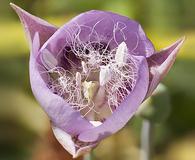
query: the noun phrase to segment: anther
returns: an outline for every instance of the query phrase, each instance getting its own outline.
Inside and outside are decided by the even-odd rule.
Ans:
[[[118,47],[116,51],[115,58],[115,60],[119,67],[123,66],[127,61],[128,57],[128,50],[127,46],[125,42],[122,42]]]
[[[81,85],[81,75],[78,71],[76,74],[76,84],[79,88]]]
[[[57,60],[53,55],[48,49],[44,49],[42,53],[42,57],[41,55],[43,65],[48,69],[51,69],[57,66],[58,63]]]
[[[83,87],[83,92],[84,96],[88,101],[89,102],[92,100],[97,91],[99,86],[98,82],[94,81],[88,81],[90,82],[85,81],[82,83]]]
[[[100,66],[100,73],[99,78],[100,86],[104,86],[105,84],[111,80],[112,76],[111,70],[109,65],[105,66]]]
[[[86,64],[83,60],[81,63],[83,71],[85,74],[88,73],[88,69]]]

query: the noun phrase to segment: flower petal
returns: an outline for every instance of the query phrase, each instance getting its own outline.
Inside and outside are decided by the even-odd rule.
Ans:
[[[181,38],[181,39],[175,42],[175,43],[168,47],[155,54],[151,56],[147,59],[150,71],[150,82],[147,95],[146,97],[149,97],[155,89],[160,82],[168,72],[173,64],[180,49],[185,39],[186,38]]]
[[[154,53],[154,48],[152,44],[145,34],[143,30],[139,24],[135,21],[129,19],[129,18],[115,14],[110,12],[100,11],[92,10],[94,11],[89,11],[81,14],[77,16],[60,28],[52,37],[46,44],[45,48],[49,49],[53,53],[58,54],[66,44],[72,41],[76,42],[72,38],[74,35],[81,42],[102,42],[109,45],[110,49],[113,49],[123,42],[127,43],[128,50],[134,55],[139,55],[147,57]]]
[[[88,121],[81,117],[80,113],[74,110],[59,96],[51,92],[42,78],[40,74],[37,66],[36,57],[38,55],[40,43],[39,39],[39,35],[37,32],[34,37],[32,49],[30,57],[30,77],[31,87],[34,94],[36,98],[43,108],[48,115],[54,125],[64,130],[68,133],[72,135],[76,135],[85,130],[93,128],[93,125],[88,122]]]
[[[58,128],[54,126],[52,126],[52,129],[55,136],[58,141],[71,155],[75,155],[76,151],[75,145],[73,141],[72,142],[72,138],[71,135],[70,135],[59,128]]]
[[[58,28],[41,19],[37,17],[30,14],[16,5],[11,3],[10,2],[11,7],[15,10],[19,17],[23,25],[26,32],[26,35],[28,39],[30,46],[32,45],[32,41],[34,36],[36,32],[38,32],[40,36],[40,41],[41,47],[45,42],[45,41],[49,39],[57,29]]]
[[[86,142],[91,142],[98,141],[116,132],[124,126],[134,114],[137,109],[142,102],[146,94],[148,87],[149,82],[148,67],[146,59],[143,57],[139,56],[139,66],[139,76],[136,84],[135,87],[132,92],[128,96],[114,112],[103,124],[95,128],[82,132],[79,136],[79,140]]]

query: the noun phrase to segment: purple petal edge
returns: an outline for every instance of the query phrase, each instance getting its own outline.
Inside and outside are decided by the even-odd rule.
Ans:
[[[38,70],[36,60],[36,56],[34,55],[38,55],[40,44],[39,38],[39,34],[37,33],[36,32],[33,42],[32,49],[30,57],[30,77],[31,87],[34,94],[34,95],[45,111],[48,115],[54,125],[60,128],[69,134],[73,135],[77,135],[85,130],[93,128],[93,127],[88,121],[81,117],[80,113],[72,109],[62,98],[57,95],[53,94],[46,85],[41,76]]]
[[[10,3],[11,6],[15,11],[18,15],[23,25],[25,30],[26,36],[31,47],[32,45],[32,43],[35,33],[38,32],[40,36],[40,42],[41,46],[55,33],[58,28],[39,18],[30,14],[16,5],[12,3]]]
[[[105,11],[93,10],[91,10],[83,13],[75,17],[70,21],[68,22],[58,29],[58,31],[44,44],[43,49],[46,48],[50,50],[52,54],[58,54],[65,46],[67,42],[68,36],[70,39],[70,35],[76,30],[75,26],[82,26],[82,33],[79,38],[83,40],[84,39],[85,40],[90,36],[86,36],[91,32],[89,28],[93,28],[98,34],[101,38],[101,41],[107,43],[109,42],[112,49],[116,47],[116,43],[112,39],[110,43],[109,41],[113,35],[113,30],[116,24],[120,23],[126,26],[126,28],[122,29],[122,30],[126,36],[126,40],[121,39],[121,34],[117,33],[118,44],[122,43],[124,40],[127,45],[129,49],[129,50],[133,52],[131,53],[137,56],[143,56],[148,57],[155,53],[155,50],[153,45],[149,39],[148,39],[141,26],[139,23],[126,17],[118,15],[117,14]]]
[[[176,57],[179,52],[179,50],[183,44],[185,40],[185,37],[183,37],[168,47],[153,55],[148,58],[147,59],[150,71],[150,82],[147,95],[146,98],[150,96],[160,82],[165,76],[169,71],[171,67],[175,61]]]
[[[99,141],[112,134],[116,132],[124,126],[134,114],[139,106],[142,102],[147,92],[148,88],[149,81],[148,68],[147,62],[145,58],[140,56],[139,57],[140,62],[139,77],[137,83],[135,87],[131,93],[122,103],[106,121],[101,125],[95,128],[88,130],[84,132],[79,135],[79,140],[86,142],[90,142]]]

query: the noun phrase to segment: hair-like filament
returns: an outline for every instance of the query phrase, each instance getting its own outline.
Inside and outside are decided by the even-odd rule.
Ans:
[[[96,26],[102,21],[99,21],[92,27],[77,24],[68,30],[65,31],[69,37],[67,37],[67,41],[66,45],[70,46],[71,53],[75,55],[81,62],[80,70],[75,72],[70,70],[66,70],[62,67],[56,66],[51,69],[41,72],[42,74],[46,73],[48,78],[49,86],[52,92],[57,94],[63,98],[74,109],[80,112],[85,112],[81,115],[85,117],[92,111],[98,115],[102,113],[98,111],[96,104],[93,100],[93,98],[90,99],[85,96],[84,89],[84,82],[92,82],[96,85],[96,89],[100,87],[103,84],[105,90],[106,102],[107,106],[111,113],[115,112],[114,111],[133,89],[136,83],[138,72],[137,60],[131,53],[131,51],[126,48],[121,50],[120,52],[128,52],[126,53],[118,53],[122,55],[117,55],[122,59],[117,59],[116,55],[117,51],[119,52],[119,48],[122,42],[127,48],[125,43],[126,37],[124,31],[126,27],[125,23],[119,22],[115,23],[113,29],[113,35],[110,40],[109,39],[105,45],[104,39],[100,36],[96,30]],[[63,56],[64,56],[74,69],[74,67],[78,67],[74,60],[68,58],[65,52]],[[87,29],[89,33],[85,41],[81,37],[83,30]],[[116,33],[122,35],[123,41],[119,43],[116,37]],[[110,50],[109,44],[114,41],[118,46]],[[101,79],[102,77],[95,78],[93,81],[91,78],[93,74],[99,76],[103,74],[107,74]],[[132,51],[133,52],[138,46],[139,39],[137,35],[137,42],[135,46]],[[107,68],[108,72],[105,71],[101,68]],[[100,79],[105,82],[100,84]],[[97,83],[93,82],[97,80]],[[56,54],[59,56],[61,54]],[[124,57],[126,59],[123,61]]]

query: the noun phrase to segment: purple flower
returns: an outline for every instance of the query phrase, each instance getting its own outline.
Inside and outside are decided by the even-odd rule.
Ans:
[[[183,43],[184,39],[179,40],[167,48],[157,53],[152,44],[138,23],[125,17],[110,12],[100,11],[88,11],[77,16],[63,26],[58,28],[30,14],[13,4],[10,4],[17,13],[24,26],[31,47],[30,64],[30,78],[32,90],[37,100],[50,118],[53,130],[56,137],[66,150],[70,152],[75,157],[89,151],[99,143],[103,139],[113,134],[122,128],[129,120],[133,116],[140,105],[148,96],[150,96],[159,83],[169,70],[174,62],[179,49]]]

